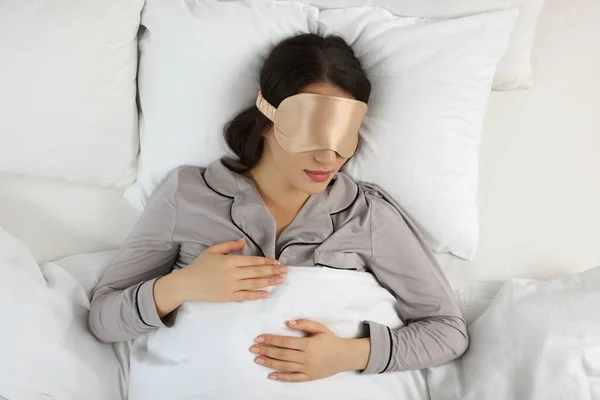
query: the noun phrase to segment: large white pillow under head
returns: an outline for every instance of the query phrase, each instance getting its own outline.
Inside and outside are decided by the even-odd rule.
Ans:
[[[530,55],[534,40],[537,21],[545,0],[401,0],[293,0],[314,5],[326,9],[368,5],[384,7],[396,15],[429,18],[454,18],[488,12],[515,8],[519,10],[519,16],[511,36],[510,43],[506,52],[498,63],[493,83],[493,89],[500,90],[511,90],[532,87],[532,74],[530,62]]]
[[[226,149],[222,132],[224,124],[235,116],[242,109],[254,104],[259,88],[259,69],[262,61],[272,46],[286,37],[309,31],[308,11],[316,18],[318,14],[317,8],[296,3],[268,4],[262,1],[228,3],[206,0],[189,1],[181,0],[147,0],[142,15],[142,24],[146,31],[140,38],[140,61],[138,83],[141,110],[140,121],[140,142],[141,148],[137,181],[126,193],[127,199],[137,208],[142,209],[157,184],[173,169],[182,165],[207,165],[224,154]]]
[[[476,200],[478,171],[478,148],[487,101],[496,63],[505,50],[516,11],[495,12],[456,19],[430,21],[411,18],[399,18],[380,8],[348,8],[343,10],[325,10],[320,13],[319,28],[323,34],[340,34],[351,44],[359,57],[372,83],[372,96],[369,102],[370,109],[361,132],[364,142],[363,150],[349,162],[349,172],[356,179],[376,183],[389,192],[413,216],[434,251],[453,253],[464,258],[472,258],[478,239],[478,221]]]
[[[158,183],[175,167],[186,164],[205,166],[227,152],[222,133],[223,125],[241,110],[253,104],[258,93],[258,67],[272,45],[285,37],[302,32],[334,33],[345,37],[353,46],[373,85],[369,112],[362,130],[366,143],[364,154],[356,159],[350,169],[356,178],[377,183],[397,199],[420,227],[433,250],[453,252],[463,257],[471,257],[478,239],[477,211],[475,202],[477,178],[477,152],[483,117],[497,62],[505,51],[517,11],[504,11],[440,21],[396,17],[383,8],[363,7],[319,11],[315,7],[293,2],[231,2],[167,0],[147,0],[141,22],[148,30],[142,39],[139,84],[142,117],[140,162],[137,184],[125,194],[138,208],[142,207]]]
[[[136,95],[137,45],[136,39],[143,0],[7,0],[0,3],[0,171],[66,179],[83,183],[124,186],[134,181],[138,147]]]

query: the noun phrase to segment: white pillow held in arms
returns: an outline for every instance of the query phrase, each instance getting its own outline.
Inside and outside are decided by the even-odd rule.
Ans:
[[[342,338],[361,337],[362,321],[371,320],[395,328],[403,326],[395,309],[396,300],[370,273],[303,267],[290,267],[284,284],[272,289],[270,298],[257,301],[234,303],[208,303],[194,302],[186,303],[179,309],[174,326],[149,333],[135,340],[132,347],[129,400],[225,399],[266,400],[276,399],[297,400],[329,400],[334,399],[369,400],[427,399],[425,371],[414,371],[367,375],[356,372],[344,372],[325,379],[299,383],[280,382],[267,379],[271,369],[254,363],[255,356],[248,351],[257,336],[265,333],[296,336],[301,334],[284,326],[286,320],[308,318],[324,324]]]

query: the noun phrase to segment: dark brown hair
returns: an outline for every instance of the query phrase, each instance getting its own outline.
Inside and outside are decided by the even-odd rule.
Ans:
[[[283,40],[271,50],[260,71],[260,88],[265,99],[276,108],[286,98],[299,93],[304,88],[313,83],[329,83],[347,92],[359,101],[368,102],[371,89],[371,85],[351,47],[339,36],[322,36],[314,34],[301,34]],[[251,168],[256,164],[262,155],[263,147],[263,135],[271,126],[272,122],[267,118],[253,105],[240,113],[225,126],[224,137],[229,147],[246,167]]]

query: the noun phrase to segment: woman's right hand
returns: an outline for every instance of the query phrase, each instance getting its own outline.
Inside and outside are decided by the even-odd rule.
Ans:
[[[238,241],[226,242],[209,247],[189,265],[157,280],[154,286],[154,294],[156,306],[161,319],[186,301],[225,302],[263,299],[270,295],[266,290],[257,290],[272,286],[278,285],[284,282],[283,276],[287,271],[287,267],[281,265],[276,259],[254,256],[227,255],[231,252],[241,250],[245,244],[245,238]]]

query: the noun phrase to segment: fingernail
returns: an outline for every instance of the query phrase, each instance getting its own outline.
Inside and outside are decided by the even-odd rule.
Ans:
[[[260,337],[258,337],[254,340],[258,343],[264,343],[265,341],[265,339],[264,338],[259,336]]]
[[[296,325],[297,323],[297,321],[293,320],[289,320],[288,323],[292,325]]]
[[[250,348],[250,352],[255,353],[253,354],[258,354],[260,353],[260,349],[257,347],[253,346]]]
[[[277,377],[274,375],[270,375],[268,379],[273,380],[277,380]]]
[[[266,292],[262,294],[262,297],[265,298],[269,297],[269,293],[267,292]]]
[[[272,262],[274,263],[272,264],[276,265],[280,265],[282,263],[280,261],[276,260]]]
[[[276,283],[281,283],[285,280],[281,277],[276,278]]]
[[[284,266],[283,265],[280,269],[280,271],[284,273],[287,272],[288,272],[288,268]]]
[[[242,239],[238,239],[238,242],[244,241],[246,239],[244,238],[240,238]]]
[[[263,365],[265,364],[265,360],[261,358],[258,358],[254,361],[258,364]]]

